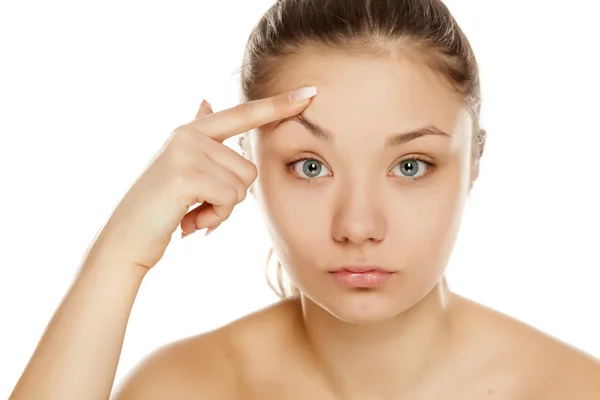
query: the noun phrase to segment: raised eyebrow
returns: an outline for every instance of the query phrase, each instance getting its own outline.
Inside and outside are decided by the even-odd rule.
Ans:
[[[387,137],[385,143],[385,147],[390,147],[399,146],[409,142],[423,136],[432,135],[446,137],[451,139],[452,137],[450,134],[437,127],[433,125],[430,125],[422,127],[406,132],[393,134]]]
[[[315,123],[308,120],[301,114],[293,116],[284,119],[280,121],[279,125],[289,121],[295,121],[299,123],[305,127],[309,132],[319,139],[330,143],[334,141],[334,137],[335,135],[331,132],[321,127]]]
[[[402,145],[423,136],[430,135],[442,136],[449,138],[453,136],[434,125],[429,125],[405,132],[392,134],[387,137],[385,141],[385,147],[393,147]],[[328,142],[333,142],[335,138],[335,134],[321,127],[317,124],[309,120],[301,114],[283,119],[278,125],[280,125],[288,121],[296,121],[302,125],[312,134],[319,139]]]

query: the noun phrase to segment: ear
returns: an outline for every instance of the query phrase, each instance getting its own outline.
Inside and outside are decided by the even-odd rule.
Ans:
[[[478,150],[479,159],[481,158],[484,152],[486,142],[487,138],[487,131],[484,129],[480,129],[477,136],[477,140]]]
[[[470,183],[469,190],[471,190],[473,186],[479,175],[480,169],[480,163],[485,147],[487,136],[487,131],[483,129],[479,129],[476,140],[474,144],[476,147],[474,150],[471,174],[471,179]]]
[[[248,159],[247,142],[247,141],[246,137],[247,133],[242,133],[238,138],[237,143],[243,157]]]
[[[251,152],[249,148],[248,132],[245,132],[238,137],[238,139],[237,143],[241,151],[241,155],[245,158],[251,161],[252,161],[252,157]],[[255,193],[254,189],[255,183],[253,183],[249,188],[249,192],[255,197]]]

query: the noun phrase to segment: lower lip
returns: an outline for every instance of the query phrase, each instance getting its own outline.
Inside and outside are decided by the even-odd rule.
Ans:
[[[391,272],[377,271],[353,272],[345,270],[343,271],[337,271],[331,273],[338,283],[344,286],[354,288],[375,288],[381,286],[390,278],[392,274]]]

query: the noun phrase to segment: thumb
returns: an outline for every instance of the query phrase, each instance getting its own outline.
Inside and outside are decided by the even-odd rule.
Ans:
[[[198,119],[211,114],[213,113],[212,106],[205,100],[203,100],[197,112],[195,119]]]

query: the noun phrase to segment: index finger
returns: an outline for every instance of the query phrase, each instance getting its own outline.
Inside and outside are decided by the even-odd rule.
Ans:
[[[311,100],[317,93],[316,87],[306,87],[263,99],[240,104],[231,108],[212,114],[190,123],[189,126],[210,137],[221,142],[233,136],[284,118],[299,114],[310,104]]]

